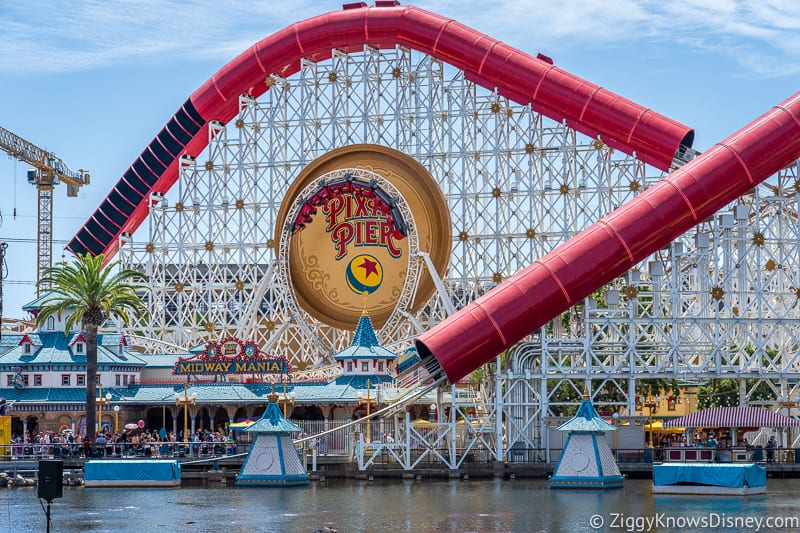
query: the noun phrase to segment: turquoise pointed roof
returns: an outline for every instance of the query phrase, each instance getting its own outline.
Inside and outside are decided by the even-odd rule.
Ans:
[[[575,416],[571,419],[557,428],[558,431],[589,432],[595,432],[616,431],[616,427],[602,419],[598,414],[588,398],[583,399]]]
[[[45,292],[30,302],[23,305],[22,310],[28,312],[32,312],[40,310],[42,307],[43,302],[52,296],[52,292],[47,291],[49,292]]]
[[[286,419],[277,403],[278,394],[272,393],[268,396],[269,402],[263,415],[260,419],[244,430],[248,432],[263,433],[289,433],[302,431],[302,428],[298,426]]]
[[[360,316],[351,345],[347,348],[337,353],[334,357],[335,360],[356,359],[374,359],[393,360],[397,358],[396,354],[381,346],[378,341],[370,318],[365,312]]]

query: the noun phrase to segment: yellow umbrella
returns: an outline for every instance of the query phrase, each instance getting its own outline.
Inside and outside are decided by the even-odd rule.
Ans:
[[[657,420],[645,425],[645,431],[655,431],[665,433],[683,433],[687,429],[678,427],[672,428],[663,428],[663,421]]]
[[[240,430],[245,429],[253,424],[258,420],[249,419],[249,418],[245,420],[229,424],[228,428],[231,430]]]

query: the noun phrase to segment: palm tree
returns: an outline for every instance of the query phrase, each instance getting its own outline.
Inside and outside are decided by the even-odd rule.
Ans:
[[[77,261],[72,264],[62,263],[46,269],[38,283],[47,292],[36,318],[37,325],[42,326],[50,316],[56,315],[60,321],[62,316],[66,314],[65,335],[69,334],[75,324],[79,323],[86,334],[86,436],[94,441],[96,420],[95,407],[98,364],[97,353],[98,348],[97,337],[98,329],[107,318],[116,317],[128,326],[131,318],[143,319],[150,313],[136,291],[142,289],[144,285],[133,282],[137,280],[146,281],[146,276],[138,271],[126,269],[113,274],[120,261],[103,266],[104,258],[103,253],[92,257],[89,253],[77,256]]]

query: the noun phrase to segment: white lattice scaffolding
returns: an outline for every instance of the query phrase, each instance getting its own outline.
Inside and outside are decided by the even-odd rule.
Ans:
[[[167,343],[186,346],[244,331],[277,354],[289,356],[296,367],[312,369],[349,344],[351,335],[304,316],[294,305],[285,275],[263,280],[273,263],[282,268],[275,235],[286,221],[276,219],[286,191],[308,163],[338,147],[360,143],[385,145],[412,157],[426,168],[441,188],[451,214],[452,238],[450,263],[434,297],[416,312],[401,308],[379,335],[387,347],[400,352],[420,330],[435,324],[663,178],[663,173],[600,142],[465,79],[464,73],[426,55],[400,47],[384,51],[367,47],[357,54],[334,50],[332,59],[323,62],[303,61],[300,72],[289,78],[269,77],[270,89],[259,99],[241,96],[238,116],[229,124],[210,123],[208,149],[195,160],[184,156],[177,185],[154,203],[146,223],[119,249],[124,265],[143,269],[151,278],[153,321],[138,328]],[[770,383],[777,390],[780,375],[795,383],[798,377],[798,299],[800,295],[800,242],[797,168],[790,167],[534,333],[491,367],[492,380],[484,380],[485,390],[494,393],[485,409],[485,427],[471,437],[502,460],[512,448],[544,449],[544,420],[563,404],[559,391],[583,392],[585,386],[597,405],[622,413],[633,413],[637,379],[663,378],[701,381],[720,376]]]

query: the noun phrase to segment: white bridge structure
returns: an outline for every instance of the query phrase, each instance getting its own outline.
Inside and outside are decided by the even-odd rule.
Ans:
[[[467,80],[464,73],[430,56],[398,46],[384,51],[367,46],[356,52],[333,51],[332,59],[320,62],[304,60],[298,75],[268,78],[272,86],[260,99],[240,96],[238,116],[227,124],[212,122],[208,128],[209,146],[199,158],[182,158],[179,182],[165,195],[151,195],[149,215],[136,233],[122,237],[119,250],[123,266],[140,269],[150,277],[152,321],[132,329],[169,344],[186,347],[228,335],[253,339],[267,351],[287,355],[300,371],[327,368],[336,352],[348,346],[352,333],[325,325],[307,314],[295,300],[274,236],[287,221],[277,219],[280,205],[292,181],[309,162],[340,146],[361,143],[385,145],[413,157],[435,178],[446,200],[452,223],[451,257],[445,276],[439,278],[420,244],[412,255],[415,276],[432,276],[437,291],[417,313],[403,307],[378,335],[384,346],[400,354],[422,332],[660,180],[664,173],[630,156]],[[468,416],[456,389],[443,384],[435,400],[454,416],[437,421],[437,431],[407,435],[453,453],[440,458],[457,467],[468,447],[488,449],[492,459],[506,460],[513,449],[547,449],[546,420],[568,405],[578,405],[585,388],[599,411],[633,415],[640,380],[665,379],[702,383],[719,377],[738,380],[740,404],[761,403],[780,409],[777,398],[794,398],[800,376],[800,227],[798,223],[800,181],[796,164],[786,169],[551,322],[482,369],[477,395],[470,397],[471,430],[459,430],[458,419]],[[400,440],[388,449],[407,469],[415,466]],[[774,397],[755,401],[756,388]],[[372,454],[361,455],[362,466],[368,466]],[[403,383],[401,388],[416,388],[419,383]]]

